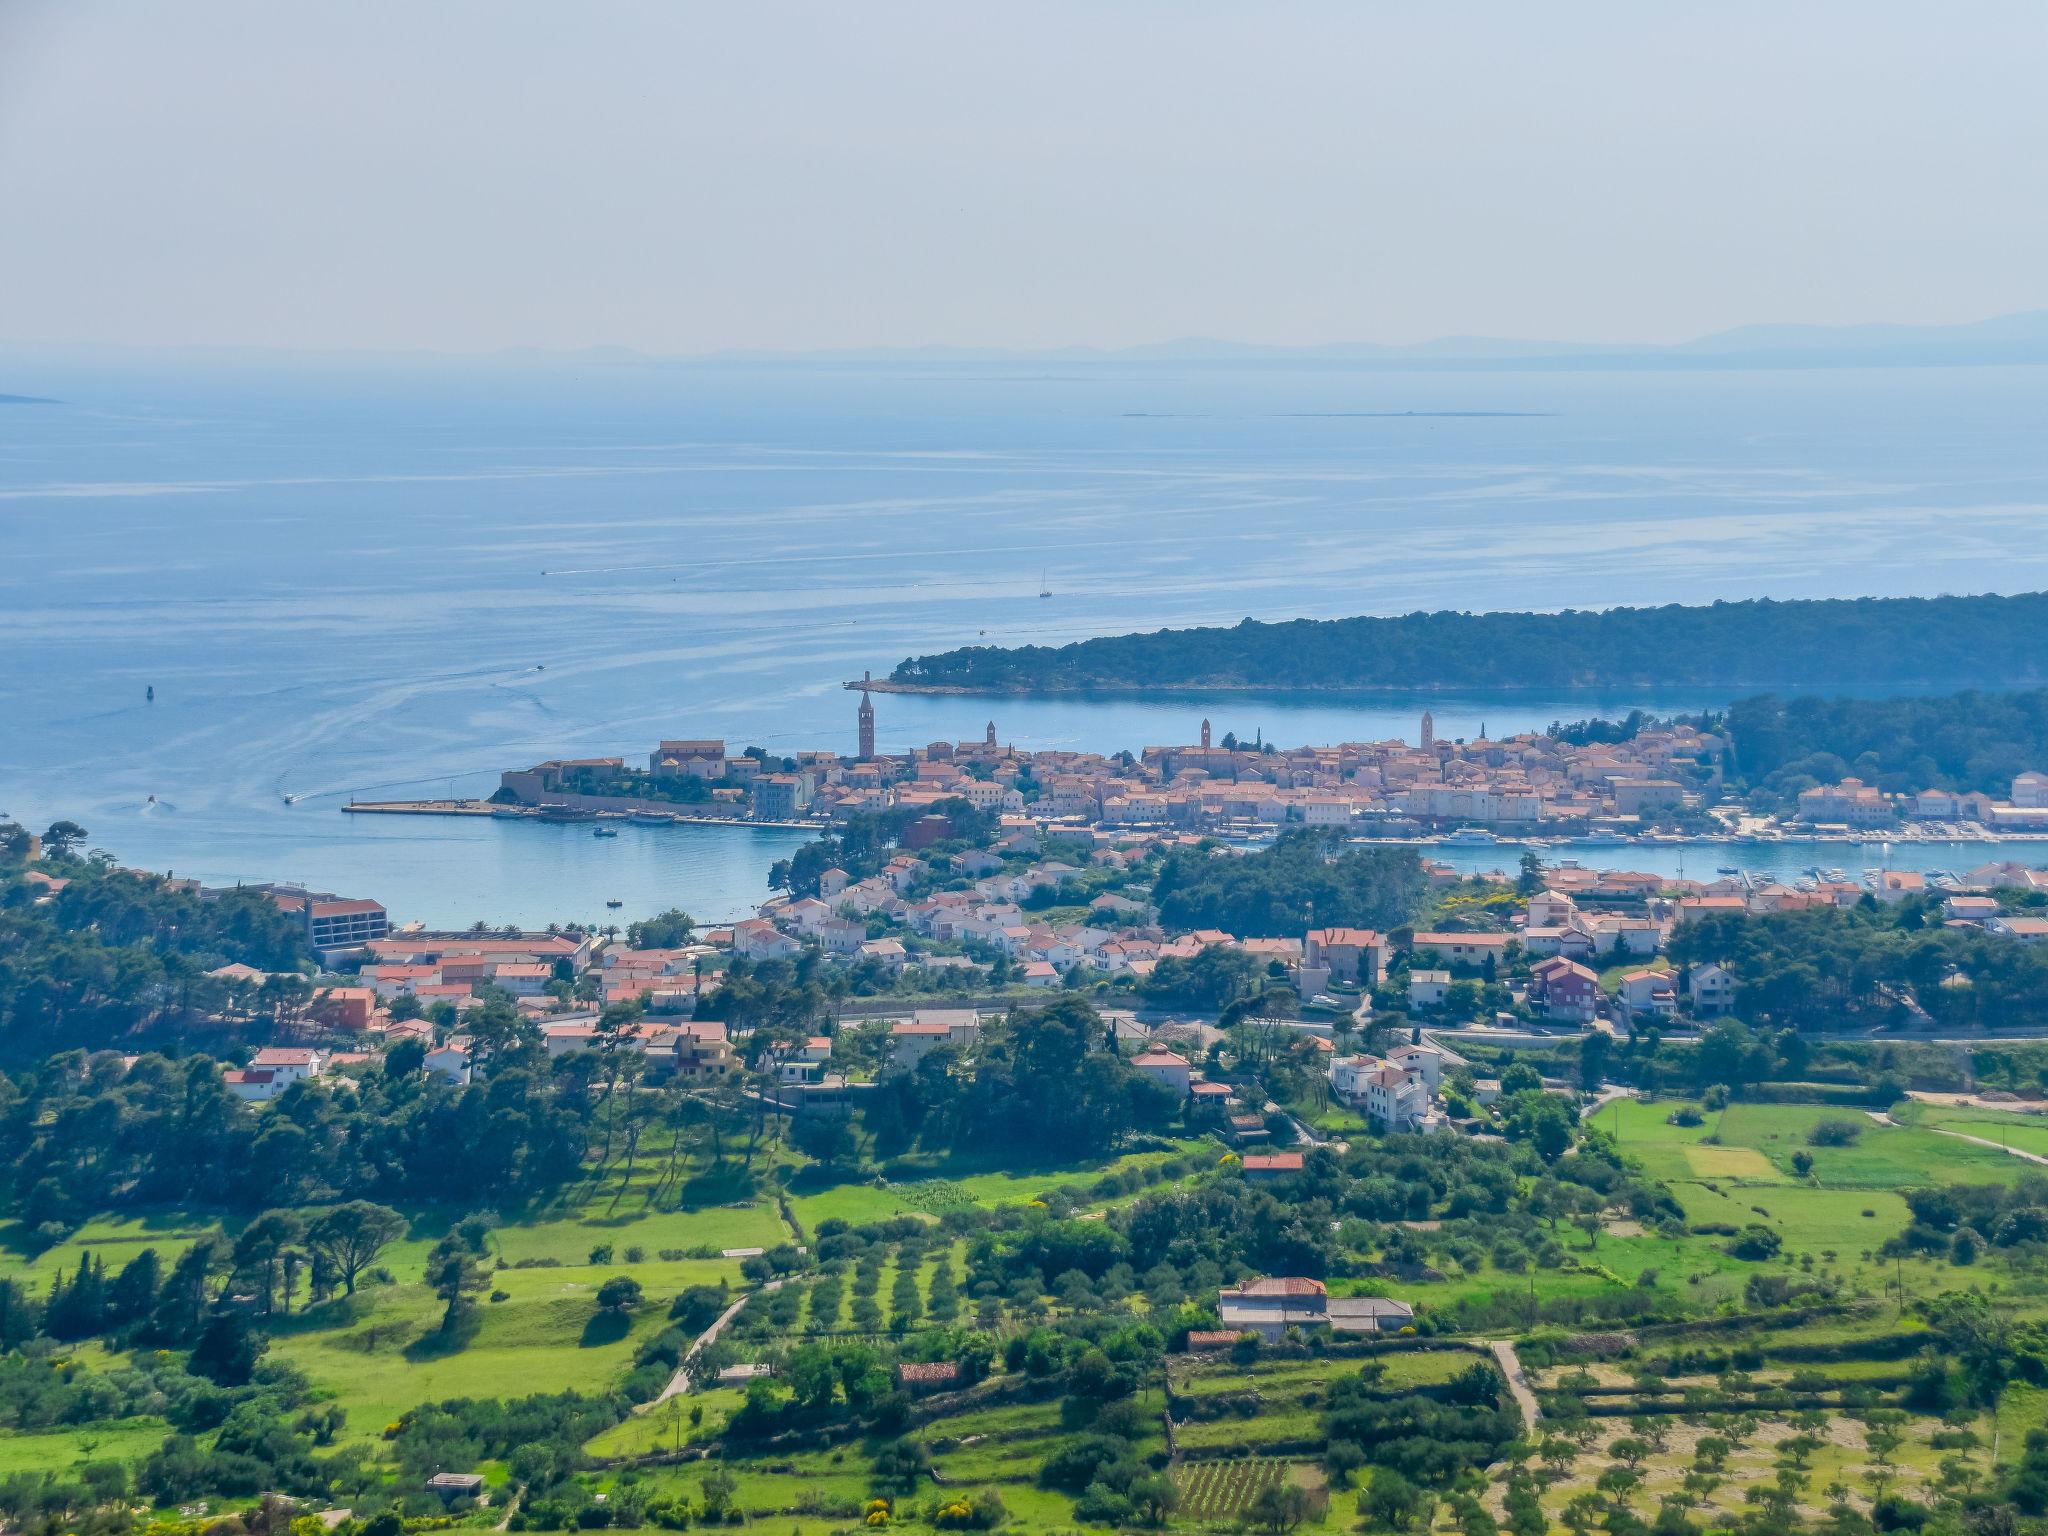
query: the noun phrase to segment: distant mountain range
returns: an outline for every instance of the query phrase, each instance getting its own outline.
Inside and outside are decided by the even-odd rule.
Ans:
[[[692,361],[946,364],[987,362],[1108,363],[1324,362],[1402,368],[1546,368],[1559,366],[1610,368],[1871,366],[2048,363],[2048,309],[1959,324],[1919,326],[1883,323],[1836,326],[1792,324],[1754,324],[1674,344],[1586,343],[1459,335],[1405,345],[1363,342],[1279,347],[1209,338],[1190,338],[1118,349],[1072,347],[1038,350],[933,346],[796,352],[720,351]]]
[[[1209,338],[1187,338],[1124,348],[1068,347],[1035,350],[994,347],[932,346],[796,350],[724,350],[694,355],[666,355],[618,345],[570,349],[515,347],[471,355],[430,350],[305,350],[210,346],[164,348],[12,346],[0,342],[0,365],[39,362],[237,367],[293,364],[561,367],[615,368],[785,364],[934,366],[1009,363],[1036,365],[1269,363],[1419,370],[1758,368],[1849,366],[1938,366],[2048,363],[2048,309],[1950,325],[1857,324],[1846,325],[1754,324],[1678,343],[1589,343],[1456,335],[1413,344],[1346,342],[1301,346],[1268,345]]]

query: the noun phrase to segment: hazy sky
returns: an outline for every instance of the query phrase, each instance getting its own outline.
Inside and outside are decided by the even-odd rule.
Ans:
[[[475,349],[623,344],[655,351],[888,344],[1117,345],[1198,334],[1270,342],[1407,341],[1456,332],[1592,340],[1669,340],[1750,321],[1959,320],[2048,305],[2048,5],[1866,1],[1738,3],[1204,3],[1188,0],[776,4],[387,0],[0,0],[0,341]]]

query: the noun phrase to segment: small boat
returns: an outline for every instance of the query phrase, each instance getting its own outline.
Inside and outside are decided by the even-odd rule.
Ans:
[[[619,834],[616,828],[601,826],[592,828],[592,836],[598,838],[616,838]]]
[[[618,909],[623,906],[623,902],[618,899],[611,899],[606,902],[606,906],[611,909]]]
[[[1049,599],[1054,595],[1047,583],[1048,572],[1042,570],[1041,579],[1041,589],[1038,594],[1040,599]]]
[[[149,685],[146,689],[146,702],[154,702],[155,692],[153,685]]]
[[[663,813],[635,812],[628,816],[629,823],[636,826],[650,827],[671,825],[675,819],[671,816]]]

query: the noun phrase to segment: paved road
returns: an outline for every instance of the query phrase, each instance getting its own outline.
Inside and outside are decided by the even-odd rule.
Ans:
[[[634,1413],[645,1413],[688,1389],[687,1368],[690,1360],[700,1351],[714,1342],[754,1293],[742,1291],[728,1308],[693,1341],[678,1368],[658,1396],[634,1409]],[[782,1279],[765,1282],[761,1289],[763,1293],[775,1291],[783,1285]]]
[[[1540,1406],[1530,1386],[1525,1372],[1510,1340],[1495,1340],[1488,1343],[1522,1415],[1525,1431],[1533,1431],[1541,1413]]]

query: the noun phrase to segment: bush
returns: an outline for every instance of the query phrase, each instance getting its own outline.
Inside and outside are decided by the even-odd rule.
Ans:
[[[1855,1122],[1839,1118],[1829,1118],[1816,1123],[1807,1136],[1809,1145],[1817,1147],[1844,1147],[1852,1145],[1860,1139],[1863,1127]]]
[[[1732,1241],[1726,1245],[1726,1251],[1733,1256],[1750,1262],[1764,1262],[1776,1257],[1782,1245],[1782,1240],[1774,1229],[1758,1224],[1752,1224],[1743,1228]]]

